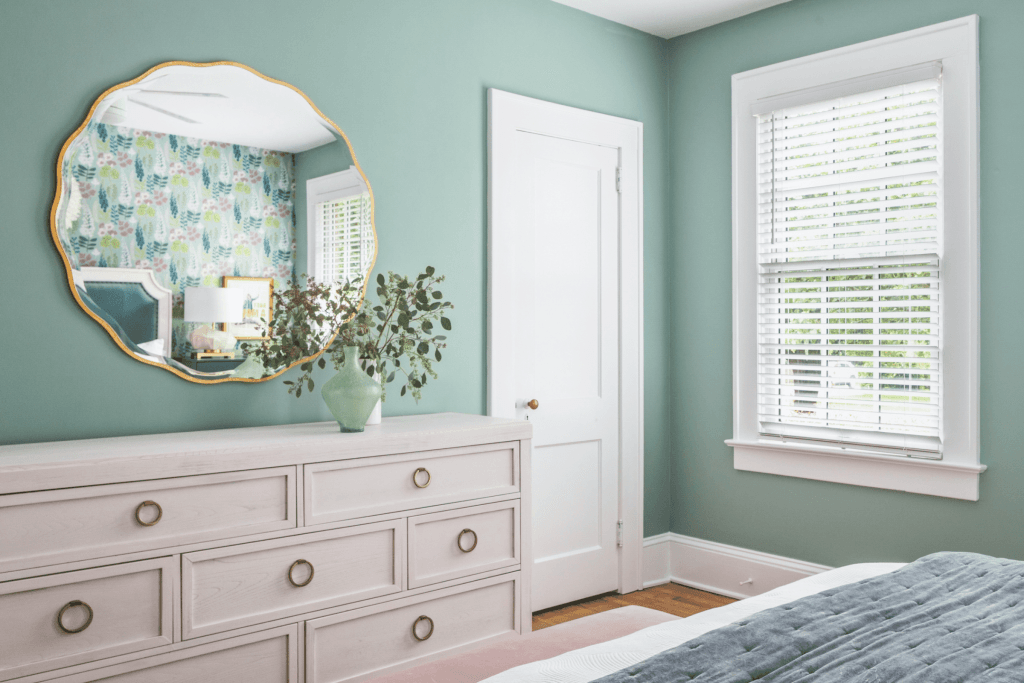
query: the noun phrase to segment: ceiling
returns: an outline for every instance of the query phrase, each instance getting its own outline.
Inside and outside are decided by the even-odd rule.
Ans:
[[[553,0],[560,3],[663,38],[671,38],[782,3],[788,0]]]
[[[99,120],[136,129],[248,146],[289,153],[297,153],[336,141],[333,128],[317,114],[302,96],[290,88],[266,80],[245,69],[227,65],[198,68],[176,65],[158,70],[137,84],[114,92],[98,105],[95,115]]]

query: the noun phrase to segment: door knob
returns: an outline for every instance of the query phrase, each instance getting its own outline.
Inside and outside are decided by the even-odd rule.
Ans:
[[[540,403],[535,399],[526,402],[525,407],[534,410],[538,409]]]

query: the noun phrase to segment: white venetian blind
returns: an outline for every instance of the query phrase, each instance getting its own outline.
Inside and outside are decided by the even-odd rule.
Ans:
[[[325,278],[335,282],[362,280],[366,275],[374,256],[374,240],[371,222],[371,203],[369,193],[364,192],[356,195],[331,200],[316,204],[316,225],[320,235],[322,247],[318,253],[318,272]]]
[[[930,79],[768,112],[757,116],[758,190],[758,413],[762,434],[897,449],[931,458],[940,452],[941,403],[940,300],[942,237],[942,163],[941,78]]]

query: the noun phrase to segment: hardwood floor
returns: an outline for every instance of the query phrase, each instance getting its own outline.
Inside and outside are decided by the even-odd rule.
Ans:
[[[533,613],[533,629],[537,630],[582,617],[628,605],[637,605],[658,610],[682,617],[686,617],[713,608],[732,603],[733,599],[674,584],[666,584],[623,595],[612,593]]]

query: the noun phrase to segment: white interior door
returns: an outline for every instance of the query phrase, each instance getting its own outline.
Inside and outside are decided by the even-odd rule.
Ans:
[[[642,123],[546,102],[492,89],[489,93],[489,199],[488,414],[531,421],[535,427],[532,442],[524,442],[523,514],[533,521],[522,529],[525,590],[530,591],[533,611],[610,591],[629,592],[642,587],[643,494],[642,315]]]
[[[534,423],[532,472],[534,573],[532,606],[535,610],[615,590],[620,586],[616,533],[619,506],[618,387],[618,258],[619,200],[616,184],[619,150],[599,145],[520,131],[516,179],[520,196],[514,256],[521,285],[516,308],[515,381],[516,413]],[[526,404],[536,399],[536,410]]]

